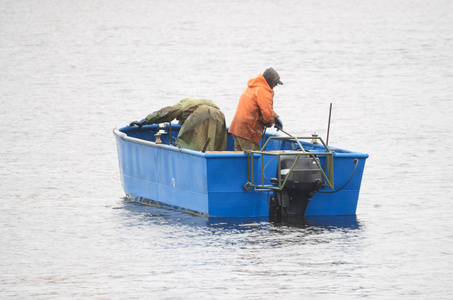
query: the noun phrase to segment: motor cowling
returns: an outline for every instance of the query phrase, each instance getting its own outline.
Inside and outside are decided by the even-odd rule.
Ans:
[[[271,221],[279,221],[283,219],[299,219],[304,217],[306,209],[310,200],[314,194],[318,191],[322,184],[322,174],[318,166],[319,160],[316,156],[306,155],[288,155],[282,157],[280,161],[281,184],[288,177],[283,189],[275,191],[271,198],[269,210],[269,216]],[[276,178],[271,181],[278,186],[278,173]],[[289,171],[297,158],[292,172]]]

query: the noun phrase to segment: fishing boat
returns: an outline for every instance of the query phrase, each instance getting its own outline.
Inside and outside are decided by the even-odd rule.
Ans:
[[[316,135],[300,137],[273,132],[266,132],[263,138],[262,147],[259,151],[234,151],[234,141],[232,135],[227,135],[227,151],[196,151],[182,148],[173,142],[178,134],[181,125],[164,123],[138,127],[124,126],[113,130],[117,146],[121,182],[127,199],[145,204],[163,206],[199,215],[211,217],[266,217],[277,221],[286,218],[303,218],[307,216],[334,215],[355,215],[364,168],[368,154],[340,149],[326,145],[322,138]]]

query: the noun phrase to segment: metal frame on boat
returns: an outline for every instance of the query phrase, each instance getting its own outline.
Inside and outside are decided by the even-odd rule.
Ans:
[[[249,178],[251,181],[246,184],[246,188],[254,187],[275,190],[283,190],[288,179],[293,172],[321,172],[326,183],[331,189],[334,189],[333,180],[334,180],[333,175],[332,153],[320,137],[292,137],[270,136],[260,151],[244,151],[248,154],[248,161],[250,166],[249,173]],[[264,182],[264,156],[266,155],[276,156],[278,158],[277,165],[277,184],[267,185]],[[278,139],[290,139],[296,143],[299,151],[286,152],[282,151],[266,151],[267,145],[272,141]],[[319,140],[325,148],[325,152],[316,152],[316,154],[305,150],[299,140],[302,139]],[[253,161],[249,158],[254,154],[259,154],[261,163],[261,184],[259,185],[254,183],[253,171],[254,167]],[[303,155],[309,156],[313,158],[313,163],[314,161],[318,168],[304,169],[296,169],[295,167],[299,159]],[[295,156],[292,166],[288,170],[284,180],[282,180],[281,163],[281,158],[284,156]],[[328,177],[316,157],[322,156],[326,156],[327,164],[324,166],[329,170]]]

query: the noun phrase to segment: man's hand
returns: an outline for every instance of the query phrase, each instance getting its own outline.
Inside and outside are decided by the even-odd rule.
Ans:
[[[141,121],[134,121],[129,124],[129,126],[138,126],[140,130],[142,126],[147,124],[147,123],[146,119],[142,119]]]
[[[278,116],[276,119],[275,117],[274,123],[274,127],[277,128],[277,132],[279,130],[283,130],[283,126],[282,122]]]

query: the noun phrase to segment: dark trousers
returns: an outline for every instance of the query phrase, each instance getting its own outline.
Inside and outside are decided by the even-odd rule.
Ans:
[[[237,151],[242,151],[249,150],[258,151],[260,150],[260,146],[259,144],[247,139],[233,135],[234,141],[234,150]]]

